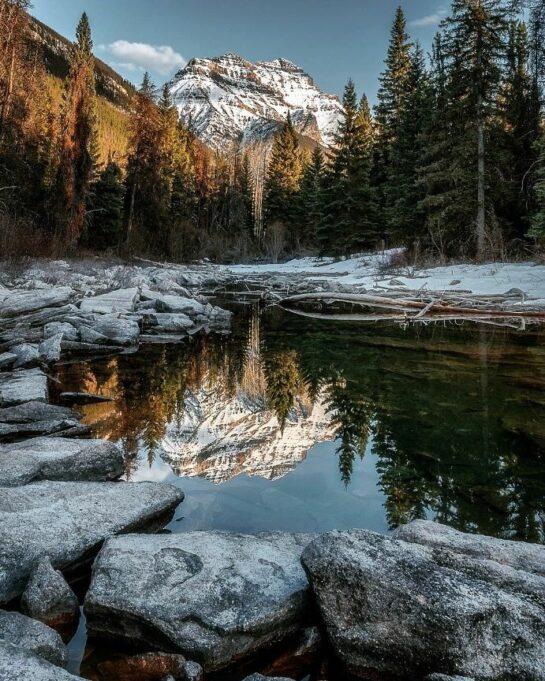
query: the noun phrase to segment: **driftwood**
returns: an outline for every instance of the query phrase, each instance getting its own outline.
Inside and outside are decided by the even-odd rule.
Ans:
[[[388,297],[365,293],[353,294],[354,293],[324,292],[300,294],[283,298],[279,304],[289,308],[292,304],[311,303],[322,303],[326,304],[343,303],[398,312],[398,320],[417,321],[425,318],[454,319],[472,319],[476,321],[499,319],[524,319],[536,322],[545,322],[545,311],[528,309],[527,310],[513,309],[512,304],[514,298],[520,300],[522,292],[509,292],[504,295],[482,296],[467,296],[421,292],[416,292],[420,299],[408,298],[409,291],[405,291],[403,297],[394,292]]]

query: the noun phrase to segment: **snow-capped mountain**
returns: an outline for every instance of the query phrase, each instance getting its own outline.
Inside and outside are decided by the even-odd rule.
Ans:
[[[318,396],[313,405],[307,404],[305,398],[299,398],[290,412],[282,434],[276,415],[268,409],[263,398],[239,390],[234,397],[225,397],[216,385],[204,385],[196,392],[189,391],[186,396],[183,416],[180,422],[170,424],[162,444],[162,457],[179,476],[202,477],[214,483],[221,483],[242,473],[259,476],[271,480],[278,479],[293,469],[306,458],[308,451],[315,443],[334,439],[336,428],[322,399]]]
[[[237,143],[249,144],[268,140],[290,113],[297,131],[323,145],[331,145],[342,113],[342,107],[337,97],[322,92],[302,69],[288,60],[278,59],[253,63],[235,54],[226,54],[217,58],[193,59],[170,81],[170,91],[183,119],[205,143],[216,149],[225,149]]]

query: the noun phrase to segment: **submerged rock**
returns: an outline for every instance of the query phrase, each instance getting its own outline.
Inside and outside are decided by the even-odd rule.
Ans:
[[[110,402],[114,401],[114,398],[107,396],[97,394],[82,392],[62,392],[59,399],[64,403],[69,404],[85,405],[90,404]]]
[[[132,535],[114,538],[106,542],[94,564],[91,585],[84,602],[88,628],[93,635],[126,638],[163,649],[179,652],[201,663],[206,671],[222,668],[241,658],[257,653],[285,640],[301,630],[308,615],[308,584],[300,563],[301,550],[313,536],[278,533],[253,535],[229,534],[218,532],[191,532],[182,534],[151,536]]]
[[[25,614],[45,624],[68,638],[75,630],[79,616],[79,604],[76,596],[64,578],[61,572],[54,569],[48,557],[44,557],[37,564],[32,571],[25,589],[21,598],[21,608]]]
[[[15,405],[30,401],[35,401],[46,402],[48,397],[47,378],[43,371],[38,368],[22,370],[0,374],[0,407]]]
[[[0,681],[82,681],[81,677],[73,675],[42,658],[15,645],[0,642]]]
[[[84,435],[89,429],[81,424],[76,413],[67,408],[40,402],[32,401],[10,407],[0,409],[0,441],[14,441],[26,437],[31,437],[39,435],[48,435],[57,433],[76,432]]]
[[[5,603],[22,593],[36,561],[47,555],[56,569],[75,567],[84,562],[97,551],[104,540],[114,534],[164,526],[184,495],[178,488],[163,483],[67,482],[46,482],[27,484],[22,487],[2,488],[0,498],[0,602]]]
[[[115,444],[100,440],[88,440],[52,437],[48,438],[34,438],[20,443],[0,446],[0,485],[7,486],[23,485],[35,481],[44,480],[95,481],[112,480],[121,476],[123,472],[124,460],[122,452]]]
[[[109,314],[121,312],[125,313],[134,311],[136,303],[139,297],[139,293],[137,288],[119,289],[103,294],[83,299],[80,304],[80,310],[86,312],[91,312],[103,314]]]
[[[17,612],[9,612],[0,610],[0,644],[12,644],[41,657],[56,666],[65,667],[67,662],[67,649],[58,633],[41,622]],[[13,675],[10,679],[24,678]]]
[[[402,679],[421,678],[427,674],[441,672],[473,677],[482,681],[506,679],[542,681],[545,677],[545,579],[534,572],[526,572],[489,559],[475,558],[454,549],[429,547],[389,538],[363,529],[324,534],[308,546],[302,557],[333,649],[349,672],[365,679],[370,672]]]
[[[196,663],[187,660],[182,655],[157,652],[113,659],[98,664],[99,673],[106,678],[118,681],[161,681],[165,678],[171,677],[179,681],[202,681],[203,675],[202,667]]]

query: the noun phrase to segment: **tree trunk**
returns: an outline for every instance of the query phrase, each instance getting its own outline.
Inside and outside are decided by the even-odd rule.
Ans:
[[[476,254],[479,261],[484,260],[485,246],[485,223],[486,219],[485,198],[485,155],[484,126],[482,118],[482,97],[479,95],[478,105],[477,126],[478,146],[477,179],[477,218],[476,227],[477,249]]]

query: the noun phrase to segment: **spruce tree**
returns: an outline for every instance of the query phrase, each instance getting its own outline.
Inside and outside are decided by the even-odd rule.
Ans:
[[[75,247],[85,227],[86,204],[95,161],[92,156],[96,123],[95,112],[95,83],[93,47],[88,16],[84,12],[76,29],[76,42],[71,55],[70,73],[66,81],[61,119],[57,174],[54,188],[55,212],[57,224],[57,233],[63,247],[71,249]]]
[[[542,245],[545,241],[545,132],[536,145],[538,155],[535,187],[534,188],[536,209],[532,218],[530,236],[534,237],[539,240]]]
[[[275,137],[272,148],[264,188],[264,196],[263,203],[265,232],[275,223],[281,225],[288,230],[288,240],[293,246],[298,240],[298,232],[297,228],[298,208],[297,202],[302,170],[302,165],[297,134],[294,128],[290,115],[288,114],[287,120]]]
[[[380,77],[380,85],[378,93],[378,103],[375,110],[375,117],[378,131],[372,174],[375,193],[380,210],[378,216],[381,221],[380,230],[385,237],[387,229],[386,211],[393,194],[391,176],[393,164],[392,153],[392,146],[397,137],[403,113],[407,104],[407,98],[411,91],[411,74],[413,66],[411,55],[412,46],[406,28],[406,20],[402,8],[398,6],[393,23],[384,71]]]
[[[325,166],[324,155],[321,147],[316,146],[309,161],[304,165],[301,182],[299,198],[300,208],[300,223],[302,227],[302,239],[305,244],[310,247],[316,247],[317,243],[317,230],[323,216],[323,190]]]
[[[90,196],[88,203],[88,217],[86,233],[87,246],[94,249],[101,250],[117,247],[121,241],[123,226],[124,188],[121,167],[111,159],[100,173],[96,181],[91,185]]]
[[[372,149],[371,127],[368,123],[370,112],[364,99],[362,110],[358,109],[356,94],[353,82],[349,81],[345,89],[343,100],[343,117],[336,140],[336,145],[332,153],[325,180],[323,215],[318,234],[321,253],[337,257],[346,255],[375,244],[377,239],[376,226],[376,211],[370,184],[370,176]]]

